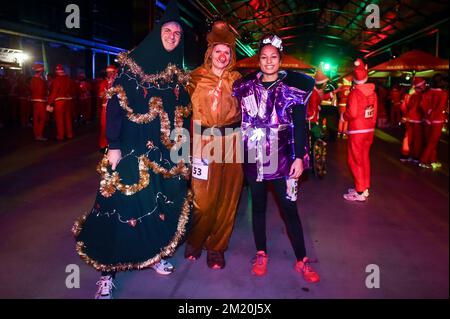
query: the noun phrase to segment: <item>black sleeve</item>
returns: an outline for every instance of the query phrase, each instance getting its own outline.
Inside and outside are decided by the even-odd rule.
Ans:
[[[294,143],[295,157],[303,159],[303,158],[306,153],[307,138],[306,131],[306,105],[296,105],[293,109],[294,136]]]
[[[107,104],[106,121],[106,134],[108,141],[109,145],[109,149],[120,149],[121,144],[120,141],[121,130],[122,122],[124,111],[119,104],[118,98],[114,95],[111,99],[109,99]]]

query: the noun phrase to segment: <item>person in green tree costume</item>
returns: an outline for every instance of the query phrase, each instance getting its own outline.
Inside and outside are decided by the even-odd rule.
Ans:
[[[122,53],[117,58],[122,67],[113,85],[108,91],[107,122],[108,152],[96,168],[101,176],[100,186],[92,210],[75,222],[73,229],[76,239],[76,250],[82,259],[97,270],[102,272],[96,298],[112,298],[113,280],[116,272],[150,267],[162,274],[170,274],[175,268],[162,258],[172,255],[182,239],[190,216],[192,196],[188,188],[187,180],[191,171],[180,158],[189,140],[186,136],[191,109],[189,96],[183,87],[187,84],[188,75],[182,71],[183,35],[176,1],[171,1],[159,23],[140,45],[128,54]]]

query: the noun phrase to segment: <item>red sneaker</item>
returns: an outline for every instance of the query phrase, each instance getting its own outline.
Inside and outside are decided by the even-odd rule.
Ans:
[[[304,280],[311,283],[315,283],[319,282],[320,278],[320,277],[317,272],[314,271],[310,264],[309,258],[308,257],[304,257],[302,261],[297,261],[295,266],[295,270],[303,275]]]
[[[255,261],[254,261],[252,269],[252,273],[257,276],[262,276],[266,274],[267,268],[268,258],[267,254],[263,251],[258,251],[256,255]]]

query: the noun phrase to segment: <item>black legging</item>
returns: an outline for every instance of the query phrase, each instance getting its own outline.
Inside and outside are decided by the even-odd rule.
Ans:
[[[253,231],[256,247],[258,251],[261,250],[267,252],[266,241],[266,218],[267,196],[267,186],[269,183],[273,185],[275,190],[275,193],[281,205],[281,211],[284,217],[283,219],[285,224],[290,241],[295,253],[297,260],[302,260],[306,255],[305,245],[303,235],[303,231],[300,219],[297,210],[296,202],[291,201],[286,198],[286,179],[265,180],[257,183],[255,178],[247,178],[251,192],[252,202],[252,209]]]

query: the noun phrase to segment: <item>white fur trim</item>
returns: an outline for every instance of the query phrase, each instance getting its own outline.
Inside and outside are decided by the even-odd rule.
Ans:
[[[368,77],[369,76],[365,76],[367,77],[361,80],[357,80],[355,79],[353,80],[355,84],[364,84],[366,81],[367,83]]]
[[[369,133],[374,131],[374,128],[371,128],[367,129],[353,130],[347,131],[347,134],[351,135],[352,134],[358,134]]]
[[[416,87],[424,85],[426,82],[425,80],[422,81],[414,85],[414,87]]]
[[[328,78],[324,78],[326,79],[318,81],[316,79],[315,83],[318,84],[322,84],[328,81]]]

